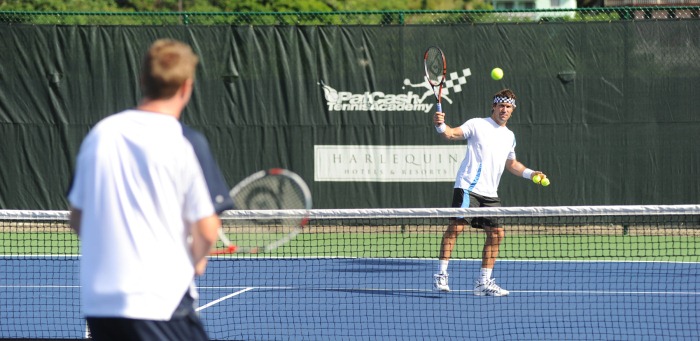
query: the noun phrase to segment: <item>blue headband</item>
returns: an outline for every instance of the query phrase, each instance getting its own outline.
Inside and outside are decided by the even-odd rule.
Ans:
[[[496,96],[495,98],[494,96],[493,104],[504,103],[508,103],[512,105],[514,106],[512,107],[516,107],[515,99],[506,97],[502,97]]]

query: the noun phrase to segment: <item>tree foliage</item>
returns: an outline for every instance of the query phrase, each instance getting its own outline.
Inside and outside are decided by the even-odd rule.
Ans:
[[[179,11],[192,12],[309,12],[354,11],[399,10],[447,10],[480,9],[487,5],[481,0],[331,0],[0,0],[0,11],[60,11],[83,12],[112,12],[116,11],[137,12],[175,12]]]

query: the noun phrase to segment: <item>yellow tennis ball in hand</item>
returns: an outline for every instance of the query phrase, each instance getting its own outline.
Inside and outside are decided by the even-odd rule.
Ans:
[[[541,180],[540,184],[545,187],[550,185],[550,180],[547,178],[545,178]]]
[[[532,178],[532,180],[535,184],[539,184],[541,180],[541,178],[539,174],[538,175],[534,175]]]
[[[503,78],[504,74],[503,70],[500,68],[495,68],[491,71],[491,75],[492,79],[497,80],[499,80]]]

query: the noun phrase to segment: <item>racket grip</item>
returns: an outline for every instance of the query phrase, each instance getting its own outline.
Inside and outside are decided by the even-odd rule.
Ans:
[[[436,106],[436,112],[442,112],[442,110],[441,103],[437,103]]]

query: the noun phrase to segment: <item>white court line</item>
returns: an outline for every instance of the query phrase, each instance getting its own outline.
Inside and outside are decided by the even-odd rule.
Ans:
[[[250,287],[243,289],[213,301],[208,303],[207,304],[197,308],[196,311],[198,312],[218,303],[225,300],[230,298],[241,294],[254,289],[253,287]]]
[[[24,288],[43,289],[64,289],[68,288],[69,289],[79,288],[82,286],[78,285],[0,285],[0,288],[12,289],[16,288],[20,288],[20,289]]]
[[[219,290],[243,289],[218,299],[198,308],[197,311],[205,309],[220,302],[254,289],[271,290],[289,290],[338,291],[394,292],[437,292],[431,289],[391,288],[367,288],[345,287],[304,287],[282,286],[241,287],[224,286],[203,286],[197,288],[200,290],[208,290],[212,289]],[[540,293],[544,294],[553,293],[576,294],[620,295],[700,295],[700,292],[694,291],[613,291],[577,290],[509,290],[513,293]],[[0,288],[7,289],[69,289],[80,288],[80,286],[38,285],[0,285]],[[473,292],[473,290],[451,290],[452,293]]]
[[[598,291],[576,290],[565,291],[563,290],[532,290],[512,291],[509,292],[532,293],[558,293],[581,294],[586,294],[609,295],[700,295],[700,292],[674,292],[652,291]]]
[[[255,287],[239,286],[197,286],[197,289],[223,289],[227,290],[236,289],[249,289],[247,290],[254,289],[298,289],[302,287],[280,286],[259,286]]]
[[[245,289],[208,304],[207,306],[217,303],[223,300],[253,289],[270,290],[299,290],[322,291],[354,291],[377,292],[402,292],[433,293],[445,294],[454,293],[469,293],[474,291],[469,289],[459,290],[452,290],[449,292],[439,292],[432,289],[391,288],[342,287],[303,287],[281,286],[266,286],[264,287],[245,287]],[[694,291],[632,291],[578,290],[510,290],[511,293],[539,293],[546,294],[555,293],[579,295],[581,294],[610,295],[700,295],[700,292]],[[234,287],[218,286],[216,287],[197,287],[201,290],[212,289],[237,289],[243,287]]]

